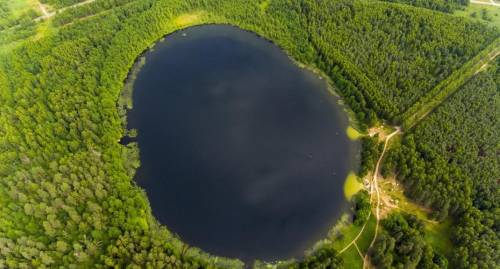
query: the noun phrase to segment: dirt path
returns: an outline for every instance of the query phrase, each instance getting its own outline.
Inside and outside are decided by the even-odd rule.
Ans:
[[[500,4],[495,2],[493,1],[495,0],[491,0],[488,2],[475,0],[471,0],[470,3],[476,4],[487,5],[493,6],[500,7]]]
[[[379,223],[380,209],[380,197],[377,178],[379,173],[380,164],[384,156],[387,149],[388,143],[391,138],[401,132],[401,128],[396,126],[396,131],[390,134],[385,138],[384,147],[382,152],[377,162],[375,169],[373,173],[372,181],[370,185],[370,201],[373,201],[374,192],[377,196],[376,211],[375,209],[376,215],[376,226],[375,233],[374,237],[370,246],[371,247],[375,241],[378,230]],[[365,266],[365,261],[367,257],[367,253],[363,259],[363,257],[358,247],[357,246],[356,242],[363,233],[366,226],[370,217],[371,217],[372,211],[370,210],[369,214],[366,220],[361,229],[354,239],[338,253],[341,254],[347,250],[353,245],[358,249],[358,252],[363,260],[363,269]],[[373,208],[373,202],[372,205]]]
[[[48,16],[49,14],[49,13],[45,7],[41,2],[38,2],[39,7],[43,15],[42,14],[42,18],[44,16]]]
[[[378,233],[379,226],[380,220],[380,194],[378,186],[378,176],[381,162],[382,162],[384,156],[387,149],[388,144],[391,138],[396,135],[401,131],[400,127],[396,127],[396,131],[390,134],[386,137],[383,150],[377,162],[373,176],[372,185],[375,189],[377,198],[376,209],[376,223],[374,236],[368,248],[369,249],[372,247],[376,240]],[[366,268],[366,265],[368,257],[368,253],[366,253],[363,260],[363,268]]]
[[[358,253],[361,258],[362,259],[363,259],[363,255],[358,246],[355,242],[354,245]]]
[[[37,22],[48,19],[61,12],[68,9],[77,7],[89,4],[95,1],[96,0],[85,0],[87,1],[80,2],[73,5],[62,8],[52,12],[47,12],[47,11],[43,5],[43,4],[40,3],[39,5],[41,10],[42,10],[43,15],[39,17],[34,19],[35,22]]]
[[[365,222],[360,231],[354,239],[346,246],[341,250],[340,249],[339,254],[341,254],[350,248],[359,238],[363,233],[366,226],[370,217],[371,217],[371,209],[370,211],[366,221]]]
[[[490,57],[490,58],[489,62],[488,62],[483,65],[476,71],[475,75],[483,71],[488,67],[489,63],[493,60],[499,55],[500,55],[500,50],[498,51]]]

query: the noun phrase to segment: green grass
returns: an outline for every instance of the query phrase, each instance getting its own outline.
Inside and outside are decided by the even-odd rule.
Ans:
[[[447,257],[450,257],[451,251],[453,246],[451,240],[451,232],[452,222],[450,218],[442,222],[435,221],[429,218],[429,210],[409,199],[404,195],[402,185],[395,186],[387,181],[383,181],[379,186],[384,194],[396,201],[398,208],[393,210],[408,213],[415,215],[425,223],[425,240],[437,251]]]
[[[346,198],[346,199],[350,200],[355,194],[363,188],[363,184],[361,183],[359,179],[354,172],[350,172],[347,177],[344,184],[344,194]]]
[[[438,252],[448,257],[450,256],[451,252],[453,246],[451,240],[451,234],[452,220],[448,219],[440,223],[433,224],[429,223],[426,224],[426,231],[425,240]]]
[[[334,246],[337,251],[341,250],[351,242],[359,233],[362,227],[353,225],[350,223],[342,223],[337,229],[340,236],[336,238],[330,238],[333,242]],[[370,244],[373,238],[375,229],[376,221],[374,215],[372,214],[369,219],[364,231],[361,235],[356,242],[362,254],[365,255]],[[344,260],[344,268],[361,268],[363,263],[363,262],[356,249],[353,243],[351,247],[341,254],[341,256]]]
[[[369,219],[362,236],[358,239],[357,244],[363,254],[367,252],[369,246],[373,238],[375,232],[376,220],[374,215],[372,214]]]
[[[336,227],[336,231],[337,231],[339,236],[338,237],[333,235],[328,239],[331,239],[334,243],[334,247],[339,251],[341,250],[351,242],[357,235],[361,229],[363,227],[354,225],[353,224],[349,222],[350,223],[343,223],[338,226],[340,227]]]
[[[362,268],[363,266],[363,261],[359,255],[354,245],[339,256],[343,257],[342,258],[344,262],[344,267],[342,268]]]
[[[488,5],[475,4],[471,3],[465,10],[460,10],[453,13],[458,16],[465,17],[493,26],[495,26],[500,30],[500,7]],[[487,20],[483,19],[484,12],[486,12]],[[475,13],[475,17],[473,17],[474,15]]]
[[[186,27],[192,25],[198,24],[201,20],[201,19],[204,14],[204,12],[192,12],[194,13],[189,13],[183,14],[174,19],[174,23],[176,26],[177,27]]]
[[[349,139],[352,140],[356,140],[362,137],[363,135],[363,134],[354,128],[350,126],[346,129],[346,133]]]

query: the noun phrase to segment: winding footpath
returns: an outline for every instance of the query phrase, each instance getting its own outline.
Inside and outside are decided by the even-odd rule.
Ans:
[[[380,217],[380,195],[378,185],[378,177],[380,165],[387,150],[388,144],[391,138],[401,132],[401,128],[395,126],[396,130],[390,134],[385,138],[384,147],[382,152],[378,160],[374,171],[370,186],[370,200],[372,203],[372,208],[374,207],[373,202],[374,194],[375,192],[377,197],[375,207],[376,224],[375,229],[375,233],[370,245],[369,248],[371,248],[376,240],[377,235],[379,227]],[[363,267],[364,269],[367,262],[368,256],[367,252],[363,258],[360,251],[356,244],[356,242],[362,235],[371,216],[373,210],[370,210],[369,214],[366,220],[361,229],[355,238],[347,245],[343,249],[338,252],[341,254],[347,250],[353,245],[358,249],[358,252],[363,260]]]
[[[379,226],[380,220],[380,194],[378,186],[378,177],[380,165],[387,150],[388,144],[391,138],[401,132],[401,127],[395,127],[397,130],[390,134],[386,137],[383,150],[377,162],[374,172],[371,187],[371,189],[375,188],[377,198],[376,207],[376,224],[375,229],[374,236],[368,248],[369,250],[373,246],[376,240],[378,233]],[[363,268],[367,268],[366,267],[368,260],[368,250],[363,259]],[[373,191],[372,194],[373,197]]]

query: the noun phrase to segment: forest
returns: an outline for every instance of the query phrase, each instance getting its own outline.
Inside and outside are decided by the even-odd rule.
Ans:
[[[494,268],[500,259],[498,250],[499,234],[498,217],[500,197],[497,178],[500,178],[500,161],[498,157],[500,131],[500,61],[498,60],[485,72],[480,73],[470,80],[454,95],[427,118],[406,135],[400,147],[393,150],[384,168],[386,174],[396,170],[398,179],[406,185],[408,195],[420,203],[433,208],[436,219],[441,220],[450,215],[457,219],[453,239],[457,247],[454,254],[454,268],[469,268],[476,265],[480,268]]]
[[[374,246],[370,251],[370,255],[373,263],[377,268],[448,268],[448,262],[446,258],[432,249],[424,240],[424,224],[414,215],[403,213],[394,213],[384,219],[382,224],[384,229],[382,233],[378,238]]]
[[[240,0],[103,0],[57,14],[51,22],[54,29],[49,35],[26,41],[0,60],[0,268],[123,268],[244,268],[241,261],[213,256],[185,243],[154,219],[146,195],[132,180],[137,166],[137,147],[118,144],[126,131],[117,104],[130,69],[140,54],[165,35],[191,25],[207,23],[227,23],[255,32],[280,46],[296,61],[323,71],[354,115],[362,131],[382,121],[401,123],[400,115],[441,82],[500,36],[498,29],[447,14],[445,9],[427,6],[444,12],[379,1],[343,0],[272,0],[261,6],[259,2]],[[390,268],[405,265],[423,268],[446,267],[447,262],[455,268],[492,268],[498,265],[499,159],[499,70],[497,64],[473,77],[448,100],[407,133],[399,146],[391,151],[384,167],[385,174],[395,173],[407,188],[409,197],[433,209],[436,220],[452,217],[455,223],[453,256],[447,261],[423,242],[419,221],[410,216],[393,215],[383,222],[383,232],[371,255],[374,263]],[[342,268],[343,261],[327,241],[301,260],[288,262],[284,268]],[[380,151],[379,145],[365,139],[364,174],[372,168]],[[366,193],[358,196],[358,220],[366,215]],[[48,4],[59,8],[79,1],[47,0]],[[454,8],[456,2],[443,0],[444,6]],[[404,1],[424,4],[430,1]],[[405,252],[406,245],[416,246]],[[419,255],[405,257],[414,252]]]

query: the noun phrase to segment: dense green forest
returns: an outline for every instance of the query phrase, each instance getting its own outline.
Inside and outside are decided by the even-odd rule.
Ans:
[[[403,120],[402,125],[405,129],[410,129],[424,117],[451,96],[466,82],[476,75],[479,69],[480,70],[500,52],[500,39],[499,37],[486,48],[454,72],[425,95],[417,102],[412,105],[402,116]]]
[[[326,1],[317,1],[319,3],[305,7],[308,13],[310,38],[317,51],[322,62],[317,64],[323,69],[332,69],[334,74],[344,73],[350,81],[346,83],[332,74],[337,82],[340,91],[343,91],[351,108],[357,112],[360,119],[370,122],[375,114],[385,119],[398,121],[398,115],[406,110],[424,94],[430,90],[492,41],[498,35],[498,31],[447,16],[441,16],[434,12],[406,6],[359,2],[330,4]],[[359,88],[364,96],[360,96],[351,87]],[[327,16],[323,14],[337,14],[334,16]]]
[[[443,268],[447,268],[448,262],[446,258],[432,249],[424,240],[424,224],[415,215],[394,213],[383,220],[382,225],[384,229],[382,233],[378,238],[370,252],[372,263],[378,268],[427,268],[432,269]]]
[[[353,224],[356,225],[360,226],[361,225],[365,222],[369,215],[371,210],[371,206],[369,194],[367,191],[363,190],[355,194],[354,198],[353,196],[353,201],[355,205],[355,212],[353,220]]]
[[[385,169],[386,173],[395,169],[398,177],[407,187],[407,194],[423,205],[432,207],[435,211],[434,215],[438,219],[443,219],[450,214],[456,218],[457,222],[453,238],[457,246],[454,256],[454,268],[469,268],[476,264],[481,268],[494,268],[500,260],[498,248],[500,230],[498,224],[500,193],[498,186],[500,175],[500,161],[499,157],[500,133],[500,61],[498,60],[485,72],[481,72],[468,82],[453,96],[406,136],[401,146],[393,151],[386,163]]]
[[[266,5],[246,0],[151,0],[139,1],[112,0],[98,2],[60,13],[52,21],[57,28],[53,34],[24,43],[0,61],[0,268],[80,268],[130,267],[135,268],[242,268],[242,262],[212,256],[185,244],[153,218],[145,193],[132,182],[137,165],[137,147],[118,144],[125,131],[116,105],[129,71],[137,57],[162,36],[182,28],[201,23],[229,23],[255,32],[273,41],[299,62],[320,69],[330,77],[336,89],[353,111],[361,127],[373,125],[380,119],[398,122],[398,116],[445,78],[491,43],[499,34],[498,29],[438,12],[402,5],[375,1],[327,0],[266,0]],[[408,187],[410,196],[436,209],[441,220],[449,212],[457,218],[456,253],[449,262],[465,268],[476,266],[484,268],[498,263],[498,136],[498,87],[499,77],[495,68],[472,78],[455,96],[406,136],[400,149],[393,151],[386,173],[395,170]],[[301,261],[287,263],[288,268],[339,268],[343,263],[328,242]],[[396,222],[418,242],[421,232],[412,219]],[[57,8],[76,1],[46,1]],[[364,159],[367,167],[372,167],[375,159],[367,155]],[[367,141],[373,154],[380,151],[375,144]],[[388,238],[395,237],[389,226],[384,225]],[[366,197],[360,197],[360,208],[366,208]],[[426,254],[418,261],[428,259],[426,245],[420,247]],[[441,258],[432,258],[434,263],[441,264]]]
[[[383,148],[383,144],[380,144],[378,134],[373,137],[362,137],[362,145],[361,160],[360,169],[358,175],[362,177],[366,176],[369,172],[373,171],[379,156]]]

